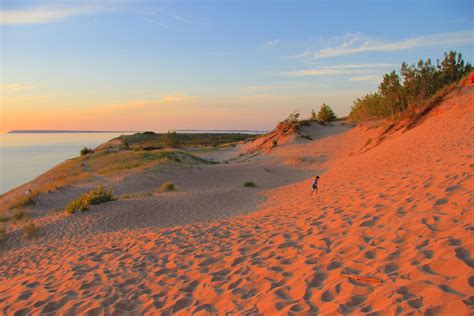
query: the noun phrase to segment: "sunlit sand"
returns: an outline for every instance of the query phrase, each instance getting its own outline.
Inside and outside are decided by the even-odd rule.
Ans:
[[[172,166],[133,173],[121,178],[105,177],[81,181],[53,193],[40,195],[31,212],[41,233],[35,240],[25,241],[18,228],[2,246],[0,258],[0,306],[4,314],[37,314],[41,313],[80,314],[226,314],[298,314],[377,313],[384,314],[407,313],[465,315],[472,313],[473,269],[472,212],[474,183],[472,177],[473,151],[474,91],[472,86],[462,86],[451,92],[439,106],[413,128],[407,128],[407,122],[401,122],[387,134],[384,122],[362,124],[355,127],[338,123],[328,126],[313,124],[302,129],[308,138],[278,133],[245,144],[200,154],[204,158],[227,163],[212,165]],[[55,211],[76,195],[100,184],[112,185],[117,194],[132,194],[130,198],[94,206],[87,212],[71,215]],[[146,196],[132,193],[153,191],[164,179],[175,183],[178,191]],[[319,193],[310,197],[312,178],[317,174],[321,175]],[[244,181],[255,181],[256,188],[243,187]],[[268,137],[278,138],[278,145],[273,147]]]

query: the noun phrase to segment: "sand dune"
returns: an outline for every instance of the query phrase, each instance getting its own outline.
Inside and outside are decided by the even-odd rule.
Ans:
[[[383,129],[360,126],[344,133],[309,141],[288,143],[270,151],[268,161],[279,161],[288,166],[326,171],[321,175],[319,194],[309,197],[310,178],[285,185],[284,181],[262,192],[266,199],[254,213],[206,222],[195,222],[167,228],[149,227],[122,227],[76,236],[71,235],[4,250],[0,258],[0,309],[5,314],[57,313],[70,315],[131,314],[261,314],[272,315],[287,314],[316,315],[376,313],[381,314],[468,315],[473,313],[474,255],[472,206],[474,201],[473,154],[474,89],[467,87],[456,91],[424,122],[411,130],[394,132],[369,150],[362,150],[369,139],[375,139]],[[92,218],[113,205],[109,203],[87,215]]]

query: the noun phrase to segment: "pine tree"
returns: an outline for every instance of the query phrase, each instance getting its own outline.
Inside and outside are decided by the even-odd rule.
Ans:
[[[328,122],[335,121],[337,118],[335,114],[329,105],[323,103],[318,113],[318,120],[321,122]]]

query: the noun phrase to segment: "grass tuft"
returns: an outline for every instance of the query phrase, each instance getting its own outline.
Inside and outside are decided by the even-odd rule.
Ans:
[[[176,190],[176,188],[174,184],[170,182],[164,182],[161,186],[159,190],[159,192],[171,192]]]
[[[90,148],[84,147],[80,150],[80,155],[83,156],[94,153],[94,150]]]
[[[35,204],[35,200],[39,193],[37,192],[32,192],[32,193],[21,196],[17,198],[13,205],[10,206],[10,209],[21,209]]]
[[[0,226],[0,243],[1,243],[6,240],[6,231],[4,226]]]
[[[101,186],[100,187],[85,193],[80,196],[72,201],[66,206],[65,211],[70,214],[73,214],[78,211],[87,211],[90,205],[95,205],[115,200],[116,199],[111,189],[106,189]]]
[[[29,239],[31,239],[37,236],[39,230],[38,228],[33,222],[29,221],[23,225],[23,230],[24,236],[28,238]]]
[[[31,217],[26,209],[18,209],[14,212],[13,217],[13,219],[16,221],[27,220]]]

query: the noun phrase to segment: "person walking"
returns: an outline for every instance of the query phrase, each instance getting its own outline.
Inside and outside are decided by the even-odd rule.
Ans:
[[[312,190],[311,195],[312,197],[313,193],[317,193],[318,191],[318,182],[320,178],[319,176],[316,176],[312,185]]]

